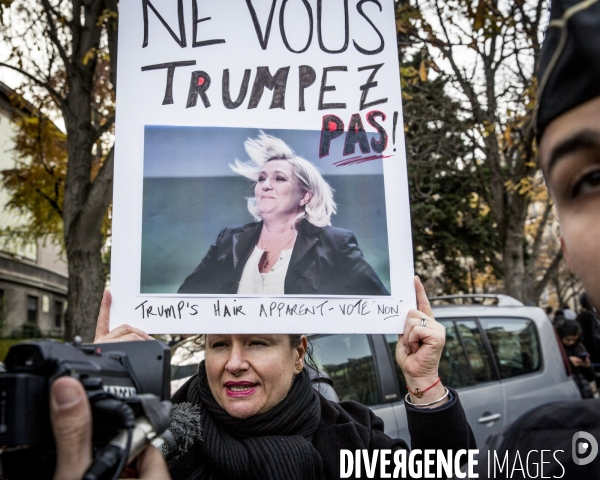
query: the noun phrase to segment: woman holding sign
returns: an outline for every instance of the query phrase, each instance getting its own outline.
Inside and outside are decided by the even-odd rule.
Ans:
[[[384,434],[382,421],[366,407],[354,402],[334,403],[324,398],[312,388],[306,364],[307,338],[303,335],[263,334],[208,334],[206,338],[205,360],[200,363],[198,371],[173,397],[173,403],[188,402],[198,406],[202,420],[202,438],[186,438],[187,451],[177,458],[167,459],[173,480],[196,479],[336,479],[342,477],[341,468],[350,469],[359,461],[362,474],[355,472],[350,478],[388,478],[398,467],[402,478],[410,478],[407,442],[401,439],[393,439]],[[410,310],[396,349],[396,361],[404,373],[409,390],[405,403],[413,449],[437,451],[446,457],[451,449],[450,469],[458,469],[460,450],[466,462],[465,450],[477,448],[456,392],[443,386],[438,375],[439,362],[445,339],[445,328],[435,320],[421,282],[415,278],[418,310]],[[97,341],[116,341],[123,338],[132,339],[143,332],[123,324],[108,334],[110,295],[105,295],[97,328]],[[427,468],[422,457],[416,457],[422,468],[436,472],[435,451]],[[374,466],[375,477],[365,475],[364,457]],[[387,464],[378,456],[386,451]],[[360,458],[347,461],[357,452]]]
[[[179,288],[178,293],[249,294],[385,295],[389,294],[373,269],[365,260],[352,232],[331,226],[331,217],[336,211],[332,189],[312,163],[295,155],[288,145],[280,139],[263,133],[256,139],[248,139],[244,144],[251,161],[244,163],[237,160],[231,168],[236,172],[256,182],[253,197],[248,199],[248,209],[257,221],[240,227],[228,227],[223,230],[202,261]]]

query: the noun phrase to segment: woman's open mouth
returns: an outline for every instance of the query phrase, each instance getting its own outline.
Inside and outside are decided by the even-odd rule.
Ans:
[[[230,397],[243,397],[248,396],[255,392],[258,386],[254,383],[246,382],[227,382],[225,385],[226,394]]]

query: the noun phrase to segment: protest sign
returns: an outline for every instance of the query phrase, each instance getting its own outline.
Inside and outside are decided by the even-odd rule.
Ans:
[[[193,0],[129,0],[120,4],[111,288],[113,295],[111,329],[125,322],[151,333],[305,333],[392,333],[401,331],[408,310],[415,307],[408,193],[393,0],[223,0],[216,2]],[[297,231],[284,232],[278,248],[271,248],[264,237],[271,209],[281,209],[287,194],[275,182],[299,188],[299,207],[306,218],[298,223]],[[306,185],[294,178],[281,180],[278,173],[289,165],[282,155],[311,173]],[[251,166],[251,159],[273,160],[277,161]]]

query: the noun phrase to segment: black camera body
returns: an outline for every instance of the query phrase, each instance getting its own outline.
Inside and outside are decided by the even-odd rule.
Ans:
[[[36,478],[51,478],[54,470],[54,442],[51,429],[49,411],[49,389],[53,381],[61,376],[70,376],[78,379],[84,386],[90,399],[106,397],[121,401],[131,406],[136,416],[144,414],[141,400],[151,394],[159,400],[167,400],[170,395],[170,349],[165,343],[158,341],[125,342],[87,345],[73,345],[50,341],[20,343],[11,348],[6,358],[6,372],[0,373],[0,446],[5,450],[1,455],[4,479],[32,478],[31,463],[37,464],[35,471]],[[93,428],[93,444],[100,447],[106,445],[119,431],[120,426],[110,412],[95,407],[92,400]]]

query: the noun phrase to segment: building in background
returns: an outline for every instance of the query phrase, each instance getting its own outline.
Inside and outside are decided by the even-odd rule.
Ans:
[[[0,237],[0,336],[19,336],[23,333],[33,335],[39,332],[45,336],[62,336],[64,329],[64,318],[68,281],[67,264],[59,246],[41,240],[24,246]],[[14,123],[19,116],[32,114],[32,108],[28,105],[14,106],[12,100],[14,91],[0,81],[0,171],[15,167],[13,148]],[[0,184],[0,229],[22,225],[28,221],[28,217],[5,207],[11,196]]]

